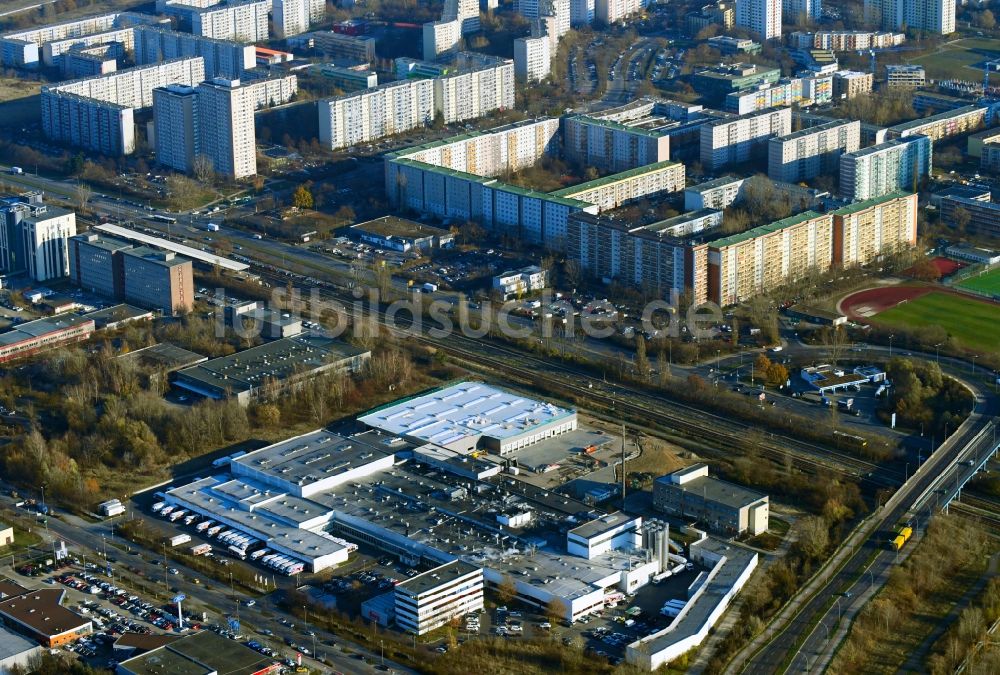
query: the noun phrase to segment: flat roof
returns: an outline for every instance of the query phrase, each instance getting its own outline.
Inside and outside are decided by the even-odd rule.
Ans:
[[[590,181],[560,189],[549,194],[553,196],[569,196],[600,187],[615,183],[635,177],[655,172],[668,168],[682,165],[678,162],[667,160],[637,167]]]
[[[611,120],[587,115],[577,115],[569,118],[582,123],[635,134],[652,138],[659,138],[667,134],[664,132],[646,129],[636,126],[632,126]]]
[[[925,138],[930,143],[930,138],[920,134],[916,134],[910,136],[894,138],[878,144],[849,153],[844,153],[841,157],[858,158],[892,149],[894,147],[909,143],[918,142]]]
[[[927,117],[921,118],[889,127],[889,130],[894,132],[903,131],[924,126],[938,122],[975,113],[981,113],[985,114],[987,108],[975,105],[967,105],[962,107],[940,113]]]
[[[153,345],[123,354],[116,358],[124,360],[133,361],[150,368],[162,368],[168,372],[200,363],[209,360],[206,356],[190,351],[169,343],[158,343]]]
[[[733,245],[773,233],[817,218],[821,218],[824,214],[809,210],[793,216],[748,230],[744,232],[716,240],[711,243],[712,248],[720,248]]]
[[[390,215],[350,226],[352,230],[358,230],[385,237],[393,237],[403,239],[414,239],[422,237],[449,235],[448,230],[427,225],[412,220]]]
[[[0,598],[6,598],[4,597],[19,595],[27,591],[27,589],[20,585],[8,579],[0,579]],[[5,529],[10,526],[5,525],[1,529]]]
[[[682,484],[675,484],[670,481],[671,474],[657,478],[655,482],[669,486],[671,490],[699,495],[710,501],[718,503],[734,509],[742,508],[767,497],[767,495],[709,476],[704,476],[693,478]]]
[[[334,364],[340,360],[353,358],[368,352],[346,343],[316,335],[309,334],[275,340],[227,356],[216,358],[180,371],[177,376],[206,387],[205,394],[226,390],[236,393],[262,386],[268,381],[281,381],[302,372],[312,371]],[[179,381],[184,387],[192,383]]]
[[[636,520],[636,516],[628,515],[620,511],[602,516],[570,530],[569,533],[584,539],[590,539],[594,537]]]
[[[146,651],[164,646],[180,639],[180,635],[154,634],[148,634],[129,632],[124,632],[114,643],[114,647],[118,647],[136,649],[140,649]]]
[[[365,424],[394,434],[411,436],[446,447],[469,437],[509,438],[575,414],[573,410],[561,408],[551,403],[536,400],[482,383],[467,381],[438,389],[373,410],[357,418]]]
[[[102,309],[89,312],[82,316],[94,320],[96,326],[103,327],[109,324],[118,322],[148,318],[152,318],[153,312],[149,310],[122,303]]]
[[[9,658],[40,648],[38,644],[8,629],[4,626],[0,625],[0,664]]]
[[[745,182],[746,178],[739,177],[731,175],[727,175],[707,181],[691,186],[685,188],[685,191],[699,193],[719,188],[731,184]]]
[[[166,250],[157,249],[146,246],[140,246],[121,251],[125,255],[140,258],[149,263],[158,265],[164,267],[174,267],[190,263],[190,260],[184,257],[178,257],[175,252]]]
[[[454,560],[405,580],[396,586],[397,591],[402,591],[412,596],[418,596],[442,585],[451,583],[460,578],[482,569],[462,560]]]
[[[184,256],[213,266],[232,271],[244,271],[249,269],[249,265],[235,261],[188,246],[176,243],[163,238],[152,236],[123,227],[109,224],[99,224],[92,229],[162,249],[173,251]]]
[[[412,446],[398,437],[372,434],[361,434],[348,437],[323,429],[288,439],[249,453],[231,461],[232,465],[273,475],[284,482],[299,485],[342,474]]]
[[[0,600],[0,613],[42,635],[51,636],[58,635],[78,629],[83,626],[90,624],[90,620],[61,605],[65,592],[61,589],[38,589]]]
[[[895,191],[886,195],[859,202],[853,203],[832,212],[835,215],[849,215],[860,212],[882,203],[911,196],[912,193],[901,191]]]
[[[92,319],[76,314],[69,313],[54,317],[41,318],[18,325],[16,328],[0,334],[0,346],[11,345],[53,333],[78,327],[89,323],[93,325]]]
[[[833,120],[814,126],[804,128],[792,133],[771,139],[773,143],[775,141],[782,142],[796,140],[813,134],[847,125],[855,124],[859,124],[857,120]]]
[[[123,240],[108,236],[100,232],[88,231],[69,238],[72,241],[76,241],[97,248],[112,252],[133,247],[134,244]]]
[[[166,645],[120,663],[121,668],[137,675],[210,675],[217,673],[228,675],[252,675],[272,666],[274,660],[236,641],[228,639],[210,631],[201,631],[181,638]]]

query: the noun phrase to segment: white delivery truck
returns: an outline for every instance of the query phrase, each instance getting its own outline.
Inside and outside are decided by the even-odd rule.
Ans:
[[[187,543],[191,541],[191,537],[187,534],[180,534],[172,537],[168,540],[171,547],[175,547],[182,544]]]

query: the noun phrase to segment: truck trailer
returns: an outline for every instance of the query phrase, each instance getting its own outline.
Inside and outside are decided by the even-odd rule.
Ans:
[[[186,534],[180,534],[172,537],[168,540],[171,547],[175,547],[182,544],[187,543],[191,541],[190,535]]]

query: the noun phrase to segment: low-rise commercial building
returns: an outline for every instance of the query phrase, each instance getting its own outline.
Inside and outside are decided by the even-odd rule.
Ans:
[[[516,270],[504,272],[493,277],[492,288],[499,293],[505,301],[513,297],[519,297],[545,289],[548,285],[549,276],[548,271],[538,266],[529,266]]]
[[[401,582],[394,589],[394,613],[397,626],[403,631],[423,635],[447,623],[451,620],[469,613],[477,612],[483,608],[483,598],[484,578],[482,569],[461,560],[455,560]]]
[[[323,64],[318,67],[318,72],[326,78],[330,80],[333,85],[345,92],[360,91],[378,86],[378,77],[375,71],[367,69],[367,66],[359,67],[340,67],[329,64]]]
[[[949,197],[941,201],[941,217],[944,222],[951,224],[956,223],[956,212],[961,210],[968,215],[967,231],[971,234],[987,237],[1000,237],[1000,204],[961,197]]]
[[[30,670],[30,663],[41,657],[44,650],[40,645],[27,639],[3,626],[0,626],[0,672],[13,672],[15,668],[25,671]]]
[[[724,55],[751,54],[758,54],[762,49],[762,45],[749,39],[743,38],[735,38],[728,36],[716,36],[708,39],[707,44],[712,47],[719,50]]]
[[[57,648],[92,632],[93,628],[91,621],[63,606],[66,591],[61,589],[38,589],[0,600],[0,619],[9,627],[28,636],[46,648]]]
[[[768,531],[769,505],[768,496],[709,476],[708,464],[697,464],[656,479],[653,486],[654,508],[669,515],[686,521],[693,520],[700,526],[725,535],[738,535],[746,532],[754,536]]]
[[[405,253],[412,251],[428,253],[436,249],[453,247],[455,237],[450,231],[395,216],[384,216],[374,220],[356,224],[350,227],[347,234],[352,238],[379,248]]]
[[[642,518],[619,512],[614,512],[581,525],[568,531],[567,536],[567,552],[571,554],[587,560],[606,554],[614,550],[627,549],[639,549],[642,545]]]
[[[95,330],[94,320],[72,314],[55,317],[39,319],[21,324],[15,328],[0,334],[0,363],[26,357],[59,346],[88,339]]]
[[[989,266],[1000,264],[1000,252],[994,250],[958,244],[947,247],[945,251],[948,256],[976,264],[981,264]]]
[[[326,372],[358,373],[370,357],[371,353],[338,341],[313,335],[279,339],[224,357],[217,358],[177,372],[173,380],[173,385],[208,398],[217,399],[235,398],[241,405],[247,405],[252,399],[270,397]]]
[[[283,667],[274,658],[264,655],[237,641],[228,639],[211,631],[203,630],[171,641],[167,644],[151,648],[138,655],[121,662],[116,667],[116,675],[163,675],[167,673],[174,675],[214,675],[221,672],[230,675],[267,675],[278,672]]]

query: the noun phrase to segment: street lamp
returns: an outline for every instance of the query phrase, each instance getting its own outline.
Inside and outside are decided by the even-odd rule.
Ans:
[[[939,353],[940,347],[942,343],[938,343],[935,345],[936,355],[936,362],[939,366],[940,361],[939,357]]]
[[[894,338],[894,334],[890,334],[888,338],[889,346],[889,359],[893,358],[892,357],[892,342]]]
[[[972,374],[974,374],[975,373],[976,361],[979,357],[979,355],[973,355],[972,357],[971,355],[972,361]]]

